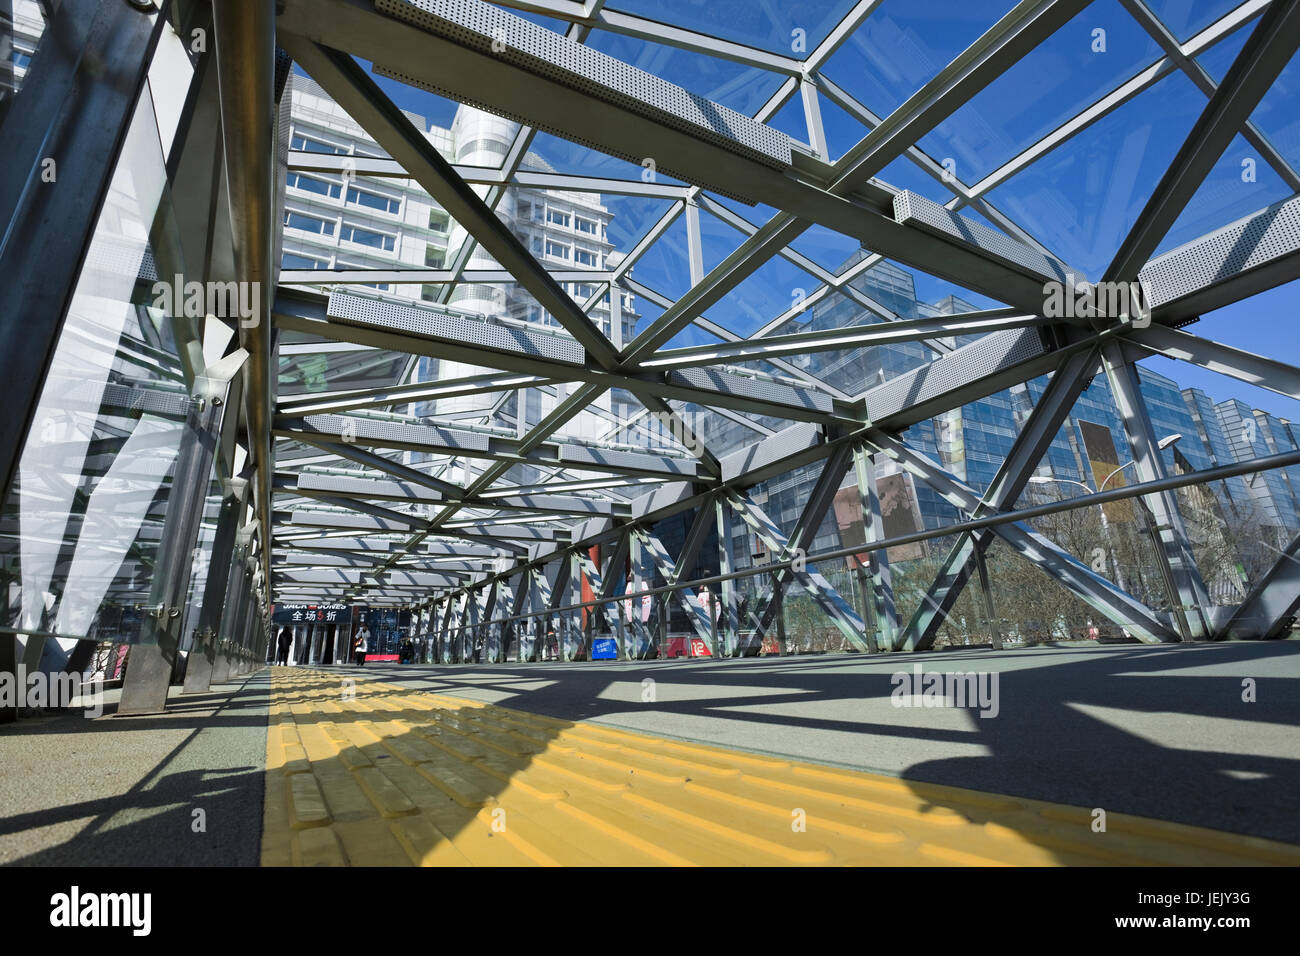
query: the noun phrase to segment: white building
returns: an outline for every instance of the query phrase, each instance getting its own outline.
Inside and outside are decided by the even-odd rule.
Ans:
[[[346,168],[341,174],[289,171],[283,213],[284,234],[281,267],[285,270],[419,270],[450,268],[468,236],[414,180],[351,175]],[[596,194],[511,187],[498,203],[497,213],[538,260],[555,270],[602,272],[617,265],[620,257],[606,235],[612,214]],[[386,157],[386,153],[310,78],[294,74],[291,87],[291,149],[356,157]],[[406,113],[444,157],[458,165],[500,168],[514,140],[519,125],[473,108],[460,106],[450,129],[430,126],[421,115]],[[518,283],[457,283],[445,306],[540,331],[560,326]],[[464,420],[490,417],[501,397],[469,396],[416,405],[415,414]],[[436,301],[439,285],[383,281],[346,287],[407,300]],[[594,436],[610,430],[611,398],[608,393],[559,434]],[[454,379],[489,371],[442,359],[421,358],[414,366],[413,380]],[[522,390],[526,413],[523,425],[535,424],[551,410],[559,396],[541,389]],[[620,343],[630,341],[636,321],[634,297],[624,291],[621,301],[619,334],[610,336]],[[600,286],[594,281],[559,283],[578,304],[585,304]],[[588,313],[595,324],[611,334],[609,292]],[[466,264],[466,270],[497,270],[501,267],[477,245]],[[521,165],[524,169],[553,172],[541,157],[529,152]],[[510,396],[502,410],[515,417],[516,396]],[[475,186],[485,196],[486,186]]]

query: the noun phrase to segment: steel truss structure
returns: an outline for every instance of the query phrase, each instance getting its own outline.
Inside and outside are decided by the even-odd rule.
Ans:
[[[221,364],[187,378],[191,398],[220,380],[224,403],[190,406],[193,453],[173,480],[165,530],[170,563],[193,547],[195,514],[182,515],[181,497],[201,498],[214,459],[224,487],[201,626],[205,641],[186,674],[187,691],[265,656],[272,602],[310,599],[409,607],[437,662],[586,659],[607,632],[622,658],[665,652],[673,609],[713,655],[752,651],[782,620],[782,597],[793,584],[809,594],[851,651],[925,650],[995,542],[1032,562],[1100,616],[1146,642],[1277,636],[1300,605],[1294,540],[1230,615],[1213,618],[1173,489],[1296,463],[1287,453],[1190,474],[1167,474],[1138,384],[1135,362],[1156,353],[1300,399],[1300,367],[1196,336],[1197,316],[1300,277],[1300,196],[1292,196],[1158,257],[1157,248],[1235,136],[1242,136],[1293,191],[1300,177],[1250,118],[1300,44],[1300,2],[1248,0],[1182,41],[1140,0],[1122,4],[1164,55],[977,182],[963,182],[917,144],[1088,6],[1087,0],[1022,0],[898,107],[880,115],[821,71],[882,3],[860,0],[802,56],[784,55],[618,10],[601,0],[249,0],[239,3],[174,2],[151,14],[117,0],[64,0],[57,17],[84,14],[79,43],[87,50],[111,34],[131,75],[102,96],[103,130],[83,120],[67,128],[89,184],[106,181],[157,32],[210,30],[213,57],[199,57],[168,178],[196,194],[179,227],[200,237],[202,277],[258,283],[265,323],[190,330],[191,352],[216,350]],[[993,190],[1173,72],[1182,72],[1206,98],[1202,113],[1099,279],[1140,285],[1147,306],[1108,318],[1048,315],[1046,290],[1087,298],[1083,275],[991,201]],[[471,236],[442,268],[322,273],[277,268],[285,175],[297,171],[414,180]],[[537,258],[497,214],[511,187],[650,198],[670,204],[625,255],[596,272],[555,269]],[[1136,463],[1136,484],[1052,505],[1024,504],[1024,490],[1083,389],[1098,374],[1111,385]],[[1150,510],[1170,607],[1154,608],[1028,525],[1032,517],[1133,498]],[[1049,382],[985,494],[903,440],[908,427],[1047,374]],[[83,255],[97,202],[42,218],[27,196],[0,194],[0,218],[40,241],[3,246],[8,313],[43,310],[39,346],[52,353],[70,291],[39,278]],[[596,50],[590,40],[613,33],[772,73],[780,86],[753,115],[743,115]],[[454,165],[395,103],[375,77],[389,78],[512,119],[519,127],[500,169]],[[308,74],[388,155],[373,159],[290,150],[284,132],[293,70]],[[887,259],[1005,303],[1005,307],[929,318],[902,317],[852,283]],[[821,283],[745,337],[707,315],[765,265],[780,258]],[[905,342],[925,343],[929,363],[850,395],[792,359]],[[963,516],[955,524],[890,539],[885,534],[875,472],[886,463],[915,477]],[[276,397],[275,370],[299,355],[327,352],[362,362],[396,356],[389,379]],[[942,536],[955,540],[911,619],[897,613],[887,548]],[[452,292],[464,284],[514,282],[559,323],[557,332],[455,308]],[[16,98],[3,127],[28,132],[5,147],[18,174],[0,178],[10,193],[43,156],[36,115],[61,101],[56,79]],[[625,179],[522,168],[541,132],[636,164]],[[673,299],[633,276],[634,266],[670,229],[685,227],[689,289]],[[26,420],[3,430],[8,492],[49,361],[34,371],[10,341],[0,352],[7,383],[30,402]],[[795,526],[784,532],[750,492],[765,481],[811,465],[821,470]],[[856,482],[866,542],[815,554],[812,545],[846,477]],[[181,637],[171,633],[141,649],[137,711],[153,709]],[[795,245],[814,225],[859,242],[866,254],[836,275]],[[796,314],[838,295],[861,309],[861,323],[825,331],[781,332]],[[864,616],[818,570],[818,562],[866,553]],[[820,110],[825,99],[869,130],[833,159]],[[901,159],[952,193],[943,205],[878,178]],[[743,237],[731,253],[706,270],[700,221],[707,213]],[[712,447],[688,408],[741,427],[749,438],[741,447]],[[1238,32],[1245,40],[1219,83],[1197,55]],[[396,282],[436,286],[432,301],[402,300],[341,285]],[[618,313],[624,292],[659,310],[625,342]],[[743,525],[771,556],[761,567],[737,568],[732,539]],[[416,404],[466,397],[486,400],[474,415],[412,414]],[[411,374],[421,356],[473,367],[474,373],[423,381]],[[808,143],[768,124],[788,103],[802,107]],[[160,631],[186,580],[180,572],[156,585]],[[643,406],[629,421],[603,410],[597,400],[616,390]],[[674,555],[655,525],[681,515],[686,535]],[[605,418],[605,434],[579,438],[568,427],[582,414]],[[604,329],[590,314],[608,293],[615,319]],[[521,411],[530,392],[547,398],[538,421]],[[751,220],[721,199],[774,209]],[[576,280],[596,285],[581,303],[561,285]],[[717,342],[680,345],[687,329]],[[669,181],[638,175],[648,163]],[[520,14],[550,17],[562,32]]]

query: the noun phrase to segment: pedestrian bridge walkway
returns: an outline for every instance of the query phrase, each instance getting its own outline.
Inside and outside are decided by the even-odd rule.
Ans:
[[[1120,813],[1107,813],[1105,833],[1094,830],[1094,813],[1087,808],[945,786],[542,715],[349,674],[293,667],[272,670],[262,857],[263,865],[827,865],[1223,865],[1300,864],[1300,846]]]

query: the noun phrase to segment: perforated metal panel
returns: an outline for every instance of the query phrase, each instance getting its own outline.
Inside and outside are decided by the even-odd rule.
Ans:
[[[97,236],[89,248],[83,269],[94,273],[118,276],[135,276],[139,281],[156,282],[159,278],[152,250],[141,241],[103,236]]]
[[[459,585],[462,576],[435,572],[423,572],[389,571],[384,576],[384,584],[390,587],[405,586],[416,587],[439,586],[450,586]]]
[[[810,409],[828,413],[832,411],[833,403],[829,395],[809,389],[800,389],[781,384],[718,371],[707,368],[693,368],[673,371],[668,376],[669,382],[716,391],[742,398],[751,398],[793,407]]]
[[[413,425],[367,419],[353,416],[331,415],[312,415],[302,418],[306,426],[327,435],[343,435],[348,427],[358,442],[367,443],[414,445],[458,451],[488,452],[490,436],[473,432],[421,425]]]
[[[791,160],[791,142],[788,135],[658,77],[479,0],[376,0],[376,10],[406,21],[435,34],[541,74],[587,94],[609,101],[774,167],[787,167]]]
[[[576,494],[570,496],[548,495],[528,495],[505,499],[504,503],[525,508],[536,508],[540,510],[564,509],[575,514],[606,514],[614,506],[609,502],[591,500]]]
[[[373,538],[353,537],[341,537],[339,538],[320,538],[304,540],[288,540],[276,542],[277,548],[296,549],[326,549],[332,551],[345,551],[352,550],[374,552],[381,552],[396,549],[396,542],[387,542]]]
[[[362,572],[358,571],[339,569],[332,570],[291,570],[279,572],[275,576],[279,581],[312,584],[354,584],[360,582]]]
[[[408,483],[391,480],[378,480],[303,472],[296,477],[299,491],[318,491],[324,493],[357,495],[363,497],[385,497],[437,502],[445,500],[432,490]]]
[[[295,525],[345,529],[349,528],[404,532],[411,526],[407,523],[386,520],[361,514],[340,512],[313,512],[293,511],[291,515],[291,523]]]
[[[426,307],[412,306],[375,299],[340,290],[330,294],[327,310],[329,318],[345,323],[413,335],[434,340],[454,342],[519,355],[540,357],[578,366],[585,365],[585,350],[573,340],[527,332]]]
[[[520,525],[494,525],[487,523],[455,526],[455,532],[472,535],[493,537],[510,540],[527,541],[550,541],[553,536],[552,532]]]
[[[1175,301],[1212,285],[1300,249],[1300,197],[1294,197],[1269,207],[1193,242],[1151,260],[1138,273],[1152,308]]]
[[[917,194],[905,190],[894,195],[894,215],[897,222],[914,224],[932,232],[956,239],[1004,262],[1041,275],[1044,279],[1064,282],[1083,279],[1085,275],[1078,270],[1072,270],[1057,260],[1043,254],[1036,249],[995,230],[961,216]]]
[[[1042,355],[1046,352],[1039,329],[1028,328],[988,334],[981,339],[917,369],[899,376],[867,392],[865,398],[868,415],[871,421],[878,422],[922,404],[942,394],[975,383],[1020,363]],[[957,396],[953,406],[964,404],[967,399]],[[969,401],[979,396],[972,392]]]
[[[563,444],[559,449],[560,460],[580,468],[584,466],[606,465],[614,468],[647,471],[667,474],[696,476],[699,468],[693,460],[676,459],[636,453]]]
[[[69,390],[60,388],[61,400],[69,408],[81,401],[88,407],[96,404],[114,413],[121,414],[132,414],[147,413],[169,418],[185,419],[191,403],[189,397],[180,393],[110,384],[103,388],[102,397],[98,388],[80,387]]]
[[[605,54],[478,0],[376,0],[376,10],[466,47],[493,56],[568,87],[777,169],[789,168],[791,160],[791,139],[784,133]],[[492,103],[467,98],[462,91],[450,91],[395,69],[375,64],[375,72],[573,140],[570,132],[551,128],[534,118],[511,113]],[[578,140],[584,144],[639,164],[645,158],[615,151],[607,144]],[[719,181],[699,184],[741,199],[721,171]],[[671,157],[655,157],[659,169],[674,176],[696,180],[671,167]]]
[[[822,432],[816,424],[804,423],[786,429],[755,444],[727,455],[720,460],[723,479],[729,481],[772,464],[822,443]]]
[[[661,510],[673,508],[677,503],[693,495],[693,488],[689,483],[675,482],[662,485],[651,492],[636,499],[632,503],[633,516],[637,519],[645,519]],[[605,522],[606,526],[613,527],[613,522]]]

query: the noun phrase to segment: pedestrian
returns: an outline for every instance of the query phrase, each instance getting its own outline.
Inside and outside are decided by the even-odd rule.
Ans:
[[[357,666],[363,666],[368,648],[370,633],[367,627],[363,624],[358,633],[354,646],[355,658]]]
[[[293,634],[291,629],[286,625],[280,633],[278,639],[278,650],[277,663],[282,666],[287,665],[290,649],[293,639]]]

